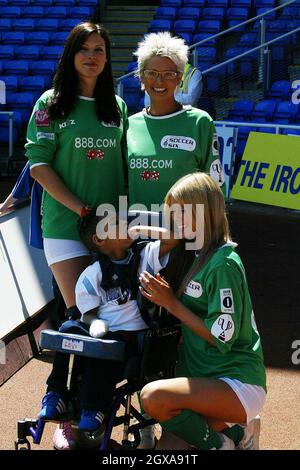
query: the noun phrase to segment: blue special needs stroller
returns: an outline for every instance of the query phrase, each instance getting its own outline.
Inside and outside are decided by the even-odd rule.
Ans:
[[[72,380],[72,371],[75,356],[83,356],[114,361],[124,361],[123,373],[119,383],[125,381],[115,389],[115,394],[105,424],[105,428],[101,435],[86,432],[80,436],[83,447],[99,446],[101,450],[108,450],[112,431],[114,427],[123,424],[123,430],[122,449],[136,449],[140,443],[140,429],[155,423],[154,419],[146,419],[131,403],[133,394],[138,391],[147,383],[154,380],[173,376],[177,355],[177,349],[180,336],[180,327],[177,320],[163,309],[153,304],[143,297],[138,291],[137,299],[143,318],[150,328],[139,333],[138,342],[138,353],[124,360],[125,343],[121,341],[92,338],[77,320],[70,320],[64,323],[58,332],[53,330],[45,330],[41,331],[40,344],[41,348],[70,354],[69,367],[69,374],[67,387],[71,392],[77,389]],[[27,437],[32,437],[35,444],[40,443],[45,425],[47,421],[40,418],[19,420],[17,424],[17,439],[15,443],[15,449],[30,449],[30,443]],[[180,258],[180,266],[177,265],[178,251],[183,248],[178,247],[171,253],[164,275],[176,293],[182,286],[182,281],[190,265],[192,253],[184,259]],[[76,400],[74,399],[72,408],[67,415],[62,417],[62,421],[68,420],[75,423],[78,418],[76,407]],[[117,412],[122,404],[125,412],[117,416]],[[140,241],[140,252],[146,241]],[[132,417],[137,421],[131,424]]]

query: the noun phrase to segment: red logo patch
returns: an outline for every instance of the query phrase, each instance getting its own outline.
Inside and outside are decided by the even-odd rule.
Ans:
[[[159,172],[155,170],[156,171],[151,172],[150,170],[146,170],[140,174],[141,177],[143,181],[154,180],[158,180],[160,176]]]
[[[95,159],[102,160],[103,160],[104,156],[104,151],[100,150],[88,150],[86,154],[88,159],[91,160]]]
[[[46,110],[37,110],[35,113],[35,123],[37,127],[49,127],[50,125],[50,119],[48,115]]]

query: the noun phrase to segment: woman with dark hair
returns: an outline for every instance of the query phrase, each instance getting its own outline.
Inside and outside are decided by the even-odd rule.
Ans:
[[[127,122],[127,110],[124,101],[115,95],[114,90],[111,62],[110,43],[107,31],[101,25],[86,21],[75,26],[69,35],[54,78],[53,89],[47,91],[38,99],[29,122],[27,134],[26,154],[29,159],[31,176],[44,187],[42,206],[42,230],[45,255],[68,309],[75,306],[75,285],[79,276],[91,261],[90,252],[80,240],[77,229],[78,218],[86,215],[90,208],[96,208],[101,204],[117,205],[119,196],[126,194],[123,152]],[[65,448],[64,443],[55,447]]]
[[[107,33],[102,26],[91,23],[81,23],[72,30],[67,40],[54,80],[54,88],[45,92],[38,100],[34,108],[28,127],[26,153],[29,159],[31,174],[44,188],[42,226],[46,259],[55,277],[64,298],[67,308],[75,305],[75,284],[80,273],[90,262],[89,250],[80,242],[77,230],[78,217],[85,215],[89,207],[96,207],[102,203],[117,204],[119,195],[126,195],[123,162],[123,150],[124,130],[127,120],[126,104],[114,94],[109,38]]]

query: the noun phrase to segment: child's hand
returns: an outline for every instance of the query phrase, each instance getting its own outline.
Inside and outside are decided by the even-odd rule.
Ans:
[[[165,279],[161,277],[159,273],[154,277],[145,270],[140,276],[139,280],[141,284],[140,290],[143,296],[144,296],[154,303],[163,307],[172,313],[172,308],[176,299],[176,298],[169,284]]]
[[[100,338],[102,337],[108,332],[109,328],[108,322],[105,321],[100,319],[96,319],[92,321],[90,325],[89,332],[90,336],[96,338]]]

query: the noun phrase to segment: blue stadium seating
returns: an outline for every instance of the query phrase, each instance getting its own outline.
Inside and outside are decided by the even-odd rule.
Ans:
[[[45,77],[40,75],[35,75],[37,76],[30,76],[24,77],[20,79],[20,90],[23,91],[27,91],[39,92],[39,95],[45,89],[46,85],[46,79]]]
[[[174,21],[177,15],[177,9],[173,7],[158,7],[155,14],[155,19],[165,19],[169,20]]]
[[[58,6],[62,6],[73,7],[75,4],[75,0],[54,0],[54,5]]]
[[[250,49],[258,45],[258,34],[254,32],[250,32],[242,35],[239,40],[238,46],[244,47]]]
[[[205,5],[205,0],[183,0],[183,6],[186,7],[198,7],[203,8]]]
[[[222,22],[224,19],[225,14],[224,9],[225,8],[215,7],[211,7],[207,8],[204,8],[203,11],[203,19],[208,20],[218,20]]]
[[[207,0],[207,7],[212,8],[220,8],[226,9],[229,5],[229,0]]]
[[[70,30],[78,24],[78,19],[76,18],[67,18],[59,21],[59,28],[57,28],[61,31],[72,31]]]
[[[3,60],[9,60],[13,59],[14,55],[14,46],[10,45],[5,45],[1,46],[0,44],[0,59]]]
[[[11,20],[7,18],[0,18],[0,31],[10,31],[11,29]]]
[[[290,96],[291,88],[290,82],[286,80],[281,80],[273,83],[270,90],[268,91],[266,96],[268,99],[271,98],[275,99],[277,98],[281,100],[288,100]]]
[[[65,6],[52,6],[45,8],[44,15],[46,18],[50,18],[63,19],[67,17],[67,11]]]
[[[124,88],[124,92],[123,96],[128,108],[130,112],[135,112],[140,109],[140,105],[143,94],[141,87],[140,80],[132,76],[129,77],[124,79],[121,82]]]
[[[77,0],[77,5],[80,6],[90,6],[94,8],[98,5],[98,0]]]
[[[179,8],[179,9],[177,13],[178,19],[182,19],[181,20],[185,19],[196,20],[196,21],[199,20],[202,12],[202,9],[198,8],[186,7]]]
[[[57,30],[58,28],[59,22],[58,24],[58,19],[50,18],[41,18],[43,19],[39,19],[35,20],[35,30],[38,31],[47,31],[52,32]]]
[[[269,11],[269,13],[265,14],[264,17],[266,19],[272,19],[276,18],[276,12],[274,11],[270,11],[270,8],[268,7],[264,7],[262,8],[256,8],[256,11],[255,16],[260,15]]]
[[[258,130],[256,127],[246,126],[242,126],[238,127],[238,134],[236,152],[236,157],[241,158],[244,152],[248,137],[250,132],[254,132]]]
[[[5,44],[14,45],[20,45],[24,44],[25,40],[25,36],[24,32],[10,31],[8,32],[3,32],[2,35],[2,42],[5,46]]]
[[[211,38],[212,36],[211,34],[207,33],[198,33],[193,36],[193,43],[199,42],[203,40],[205,40],[205,43],[203,43],[203,46],[215,46],[216,44],[216,40],[215,38]],[[209,38],[211,39],[208,39]]]
[[[268,122],[272,121],[274,112],[276,107],[276,102],[272,100],[262,100],[256,104],[254,109],[251,114],[251,121],[256,122]]]
[[[252,112],[254,108],[254,104],[252,100],[248,99],[243,99],[245,100],[239,100],[235,102],[229,112],[229,119],[233,121],[238,120],[243,120],[247,121],[249,119]]]
[[[8,60],[3,63],[3,70],[6,75],[21,75],[23,76],[28,74],[29,68],[28,61],[24,60],[12,60],[8,61]]]
[[[221,22],[217,20],[200,20],[198,24],[198,32],[203,33],[209,33],[213,35],[216,34],[221,31]]]
[[[294,104],[290,101],[282,101],[284,102],[279,102],[275,111],[273,115],[273,121],[278,123],[285,124],[291,124],[294,122],[299,106]]]
[[[300,136],[300,129],[283,129],[282,134],[285,135],[293,135]]]
[[[212,66],[215,61],[216,57],[216,50],[213,46],[209,46],[203,47],[199,46],[201,47],[197,47],[198,58],[198,62],[197,64],[200,70],[204,70],[207,69]]]
[[[169,31],[173,29],[173,22],[169,20],[163,19],[155,19],[150,22],[150,24],[148,30],[150,32]]]
[[[231,7],[235,7],[246,8],[248,9],[248,12],[251,8],[252,4],[252,0],[231,0]]]
[[[189,33],[193,34],[196,30],[197,24],[197,22],[193,20],[185,20],[179,19],[181,20],[176,20],[173,27],[175,32],[179,34],[184,33]]]
[[[64,31],[62,32],[58,31],[56,32],[50,33],[49,42],[49,44],[54,45],[64,45],[68,36],[69,32],[68,31]]]
[[[18,77],[14,75],[6,75],[4,76],[0,76],[0,81],[4,81],[5,82],[6,90],[13,93],[17,91],[18,87]]]
[[[52,4],[52,0],[32,0],[31,3],[32,5],[37,6],[45,6],[43,7],[51,6]]]
[[[30,4],[30,0],[9,0],[9,3],[12,5],[23,6],[21,7],[29,6]]]
[[[12,30],[19,31],[33,31],[35,28],[35,24],[33,19],[27,18],[22,18],[18,19],[12,20],[11,25]]]
[[[31,74],[34,75],[44,75],[48,76],[48,75],[52,76],[54,74],[56,67],[56,61],[50,60],[41,60],[37,61],[33,61],[29,63],[29,69]]]
[[[21,16],[21,8],[17,6],[6,6],[0,8],[0,17],[3,18],[20,18]]]
[[[234,26],[247,20],[249,16],[249,11],[245,8],[239,8],[231,7],[227,9],[227,14],[228,28],[230,28]],[[246,25],[240,27],[235,29],[235,32],[242,32],[246,31]]]
[[[22,9],[22,17],[25,18],[40,18],[44,17],[44,8],[41,6],[28,6]]]
[[[20,46],[15,46],[15,55],[16,59],[22,59],[37,60],[39,57],[40,53],[39,46],[35,45],[25,45]]]
[[[91,14],[90,7],[86,6],[78,6],[74,7],[70,7],[67,11],[70,18],[77,18],[81,20],[81,21],[88,18],[90,15]]]
[[[35,31],[27,33],[26,32],[25,39],[26,43],[34,45],[44,45],[44,46],[48,44],[50,35],[49,36],[49,32],[43,31]]]
[[[182,6],[182,0],[161,0],[161,6],[175,7],[178,8]]]
[[[57,61],[61,56],[63,52],[63,46],[47,46],[43,47],[40,53],[41,59],[44,60],[53,60]]]
[[[26,122],[29,118],[32,110],[33,105],[35,101],[35,96],[31,93],[27,92],[25,93],[18,93],[8,94],[7,101],[8,107],[14,111],[16,111],[15,110],[20,112],[22,117],[22,122]]]

